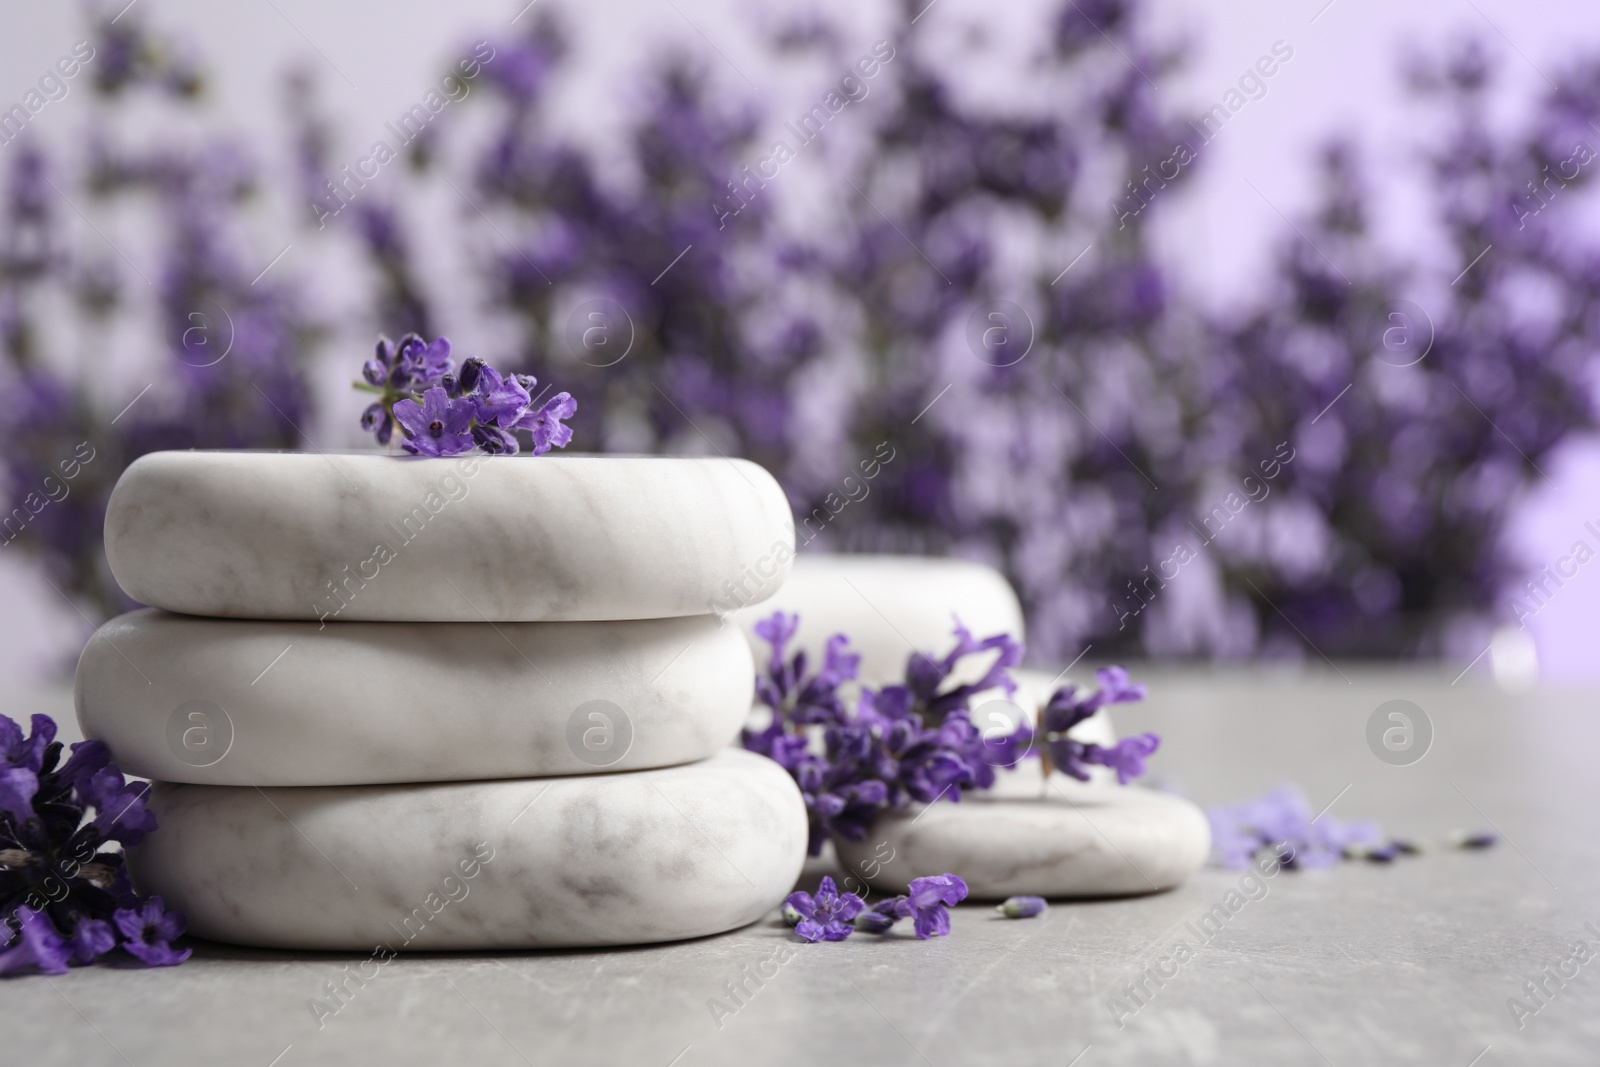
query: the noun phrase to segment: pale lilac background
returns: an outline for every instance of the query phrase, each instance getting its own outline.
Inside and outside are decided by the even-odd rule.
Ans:
[[[1155,0],[1159,27],[1196,45],[1189,68],[1160,78],[1160,89],[1200,111],[1216,101],[1276,39],[1289,42],[1296,54],[1211,145],[1197,184],[1165,206],[1159,236],[1167,260],[1179,265],[1190,285],[1223,304],[1260,286],[1266,255],[1285,229],[1279,210],[1292,217],[1309,202],[1308,151],[1330,131],[1352,130],[1368,150],[1384,239],[1398,249],[1429,247],[1427,202],[1404,170],[1428,123],[1401,98],[1396,58],[1405,46],[1435,46],[1468,31],[1486,39],[1505,66],[1504,118],[1510,122],[1567,56],[1582,47],[1600,50],[1600,28],[1591,5],[1572,0],[1336,0],[1324,9],[1324,0]],[[213,108],[217,122],[246,130],[266,160],[286,159],[279,76],[289,62],[303,61],[319,75],[327,103],[340,120],[338,158],[361,155],[385,122],[417,100],[467,41],[508,27],[524,0],[357,0],[137,0],[133,13],[185,31],[221,75]],[[888,8],[869,2],[743,5],[732,0],[537,0],[523,20],[554,4],[578,32],[583,76],[564,99],[568,125],[604,145],[636,88],[626,74],[673,39],[701,49],[708,37],[728,59],[711,67],[733,93],[752,93],[745,76],[778,101],[808,99],[819,91],[803,77],[780,77],[761,63],[753,38],[784,11],[831,10],[868,45]],[[14,554],[0,550],[0,678],[21,679],[58,664],[82,641],[84,622]],[[1565,553],[1587,519],[1600,520],[1600,444],[1580,441],[1545,469],[1551,481],[1515,507],[1515,543],[1528,560],[1544,564]],[[15,102],[54,59],[84,34],[75,5],[34,0],[0,0],[0,105]],[[1585,569],[1530,624],[1547,682],[1600,678],[1591,636],[1600,622],[1600,580]],[[1030,34],[1040,1],[938,0],[925,17],[957,47],[965,48],[969,29],[995,43]],[[319,374],[328,402],[313,433],[324,446],[353,443],[353,413],[343,388],[350,370],[330,363]],[[356,291],[348,263],[303,244],[283,261],[317,278],[332,313]],[[77,83],[66,100],[50,104],[32,123],[37,135],[62,142],[81,123],[86,87]],[[1015,70],[978,52],[963,59],[978,92],[1002,101],[1021,90]],[[258,236],[264,263],[295,235],[284,204],[263,211]],[[457,261],[447,234],[440,231],[429,284],[448,295]],[[447,301],[445,333],[471,332],[470,307]]]

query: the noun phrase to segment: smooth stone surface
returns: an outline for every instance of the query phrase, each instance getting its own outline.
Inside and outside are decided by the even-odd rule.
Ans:
[[[1142,894],[1176,887],[1202,867],[1210,846],[1209,826],[1201,809],[1187,800],[1135,786],[1077,782],[1058,773],[1051,776],[1048,794],[1029,798],[968,795],[958,803],[938,802],[879,817],[863,842],[838,844],[839,861],[878,889],[902,893],[912,877],[949,872],[963,877],[974,899],[999,899],[1020,894],[1059,898],[1106,897]]]
[[[876,685],[903,678],[907,658],[915,651],[942,657],[951,648],[956,617],[978,638],[1002,632],[1024,639],[1024,623],[1019,601],[1001,573],[985,565],[957,559],[910,556],[807,553],[797,557],[786,581],[768,601],[738,613],[759,662],[765,662],[769,646],[754,634],[754,625],[777,610],[800,614],[799,646],[820,651],[831,634],[846,633],[861,656],[861,676],[864,683]],[[974,681],[986,669],[988,657],[974,657],[953,673],[957,681]]]
[[[807,835],[804,803],[787,772],[761,756],[730,749],[706,761],[681,767],[604,776],[448,784],[264,790],[158,783],[151,802],[161,825],[129,857],[135,885],[185,912],[191,934],[248,945],[309,949],[501,949],[623,945],[671,941],[726,931],[748,924],[777,906],[790,891],[803,863]],[[473,857],[484,861],[467,877]]]
[[[124,615],[102,626],[81,655],[76,680],[77,715],[84,734],[105,740],[126,772],[165,781],[225,785],[303,786],[511,778],[643,769],[711,757],[737,735],[753,699],[753,665],[740,631],[712,616],[616,622],[514,623],[301,623],[206,619],[147,610]]]
[[[793,521],[784,494],[767,471],[743,459],[564,455],[422,459],[369,453],[161,452],[143,456],[123,473],[109,501],[105,525],[106,553],[114,576],[128,594],[144,604],[177,612],[223,617],[357,621],[496,621],[608,620],[675,617],[733,610],[736,585],[746,600],[762,600],[782,582],[793,553]]]

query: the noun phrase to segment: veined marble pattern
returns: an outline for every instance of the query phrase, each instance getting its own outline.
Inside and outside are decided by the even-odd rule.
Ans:
[[[914,651],[941,657],[954,645],[953,628],[957,616],[979,638],[1002,632],[1024,639],[1024,623],[1019,601],[1002,575],[990,567],[964,560],[916,556],[801,554],[784,584],[768,601],[742,610],[738,616],[760,661],[765,661],[769,646],[753,633],[754,624],[778,610],[800,614],[799,647],[820,651],[832,633],[846,633],[861,656],[861,678],[874,686],[903,678],[906,661]],[[961,682],[976,681],[988,664],[962,663],[952,677]]]
[[[92,637],[79,662],[76,685],[77,718],[86,735],[105,739],[125,772],[164,781],[226,785],[290,786],[443,781],[589,773],[665,766],[709,757],[732,741],[749,713],[754,666],[740,630],[711,616],[612,622],[506,623],[310,623],[207,619],[146,610],[112,619]]]
[[[842,865],[885,892],[903,892],[911,878],[932,873],[953,872],[966,880],[974,899],[997,899],[1020,894],[1059,898],[1125,896],[1154,892],[1179,885],[1203,865],[1210,847],[1209,827],[1203,812],[1189,801],[1136,786],[1078,782],[1056,772],[1047,787],[1030,797],[969,794],[958,804],[941,801],[879,817],[862,842],[837,842],[836,849]]]
[[[151,801],[161,828],[132,851],[129,862],[136,886],[185,912],[191,932],[212,939],[266,947],[336,950],[497,949],[627,945],[678,940],[732,930],[770,913],[792,889],[804,858],[808,824],[802,799],[786,771],[761,757],[731,749],[698,764],[628,774],[427,785],[276,789],[157,784]]]
[[[766,471],[747,460],[563,455],[427,459],[366,453],[161,452],[143,456],[125,471],[110,498],[105,525],[106,554],[118,583],[139,602],[176,612],[221,617],[334,621],[529,621],[663,618],[719,612],[771,595],[787,574],[794,547],[792,516],[782,491]]]

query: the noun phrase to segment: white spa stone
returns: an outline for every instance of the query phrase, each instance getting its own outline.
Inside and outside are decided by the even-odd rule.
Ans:
[[[745,598],[761,600],[782,582],[793,553],[793,521],[783,492],[765,469],[742,459],[564,455],[427,459],[370,453],[160,452],[141,457],[121,475],[108,504],[104,538],[111,571],[126,592],[142,603],[176,612],[225,617],[354,621],[530,621],[662,618],[732,610],[736,586]]]
[[[903,892],[913,877],[948,872],[964,878],[974,899],[1001,899],[1013,895],[1036,895],[1051,898],[1126,896],[1154,892],[1179,885],[1204,863],[1210,846],[1209,826],[1202,810],[1186,800],[1135,786],[1078,782],[1058,773],[1051,776],[1049,791],[1041,797],[1037,769],[1032,770],[1033,797],[966,795],[959,803],[935,802],[877,818],[864,842],[836,842],[837,855],[844,867],[884,892]]]
[[[807,816],[796,786],[778,765],[749,753],[730,749],[709,760],[676,768],[610,775],[427,785],[276,789],[157,784],[151,802],[161,827],[129,854],[135,886],[185,913],[190,933],[213,939],[263,947],[330,950],[471,950],[608,946],[678,940],[735,929],[767,915],[793,888],[806,851]]]
[[[658,767],[710,757],[734,739],[749,710],[753,687],[752,657],[740,632],[712,616],[613,622],[521,623],[309,623],[207,619],[144,610],[112,619],[92,637],[79,662],[76,685],[77,714],[85,736],[103,738],[127,773],[166,781],[226,785],[344,785],[544,776]]]
[[[754,634],[753,625],[777,610],[800,614],[799,647],[820,650],[832,633],[847,633],[861,658],[861,678],[867,684],[876,685],[903,678],[907,657],[915,651],[942,657],[952,646],[955,617],[979,638],[1002,632],[1024,639],[1023,615],[1015,593],[998,570],[970,561],[932,557],[809,553],[798,556],[786,581],[768,601],[740,611],[739,618],[760,661],[765,661],[769,646]],[[957,681],[974,681],[987,666],[987,657],[974,657],[953,674]]]

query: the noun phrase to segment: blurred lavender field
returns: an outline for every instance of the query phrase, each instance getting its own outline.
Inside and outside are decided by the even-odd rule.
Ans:
[[[1545,662],[1592,673],[1575,620],[1593,618],[1582,569],[1600,541],[1582,522],[1591,471],[1600,250],[1589,189],[1600,149],[1600,55],[1568,33],[1530,59],[1498,12],[1451,17],[1449,33],[1395,34],[1355,2],[1229,22],[1128,0],[1028,4],[1003,17],[947,1],[728,20],[720,9],[663,7],[621,41],[601,14],[543,3],[386,24],[381,39],[291,4],[263,15],[285,45],[266,57],[204,46],[218,32],[191,8],[153,3],[46,21],[8,58],[21,117],[1,126],[0,331],[12,400],[1,419],[12,572],[43,574],[28,606],[67,655],[87,622],[122,609],[97,541],[105,494],[126,462],[156,447],[350,447],[361,440],[348,382],[377,332],[449,334],[460,352],[528,371],[579,397],[575,449],[745,455],[769,467],[787,488],[809,550],[955,553],[1002,567],[1023,596],[1035,663],[1099,656],[1245,659],[1480,657],[1495,631],[1536,633]],[[1328,113],[1304,102],[1342,100],[1382,74],[1387,112]],[[404,38],[415,65],[374,89],[381,41]],[[1208,28],[1222,30],[1232,54],[1193,73]],[[1240,155],[1249,130],[1277,124],[1269,152]],[[1327,61],[1332,46],[1364,56],[1361,74]],[[1537,21],[1543,33],[1578,16],[1554,6]]]

